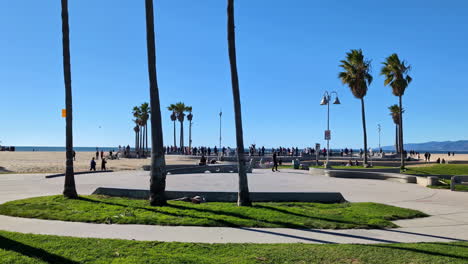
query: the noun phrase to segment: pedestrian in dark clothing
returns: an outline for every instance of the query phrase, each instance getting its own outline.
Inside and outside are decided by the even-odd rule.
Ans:
[[[274,170],[279,171],[278,169],[278,165],[277,154],[275,151],[273,154],[273,164],[272,171],[274,172],[276,171]]]
[[[106,171],[107,169],[106,168],[106,164],[107,162],[105,158],[102,158],[101,165],[101,169],[102,171]]]
[[[101,150],[100,154],[101,156],[101,161],[104,157],[104,151]]]
[[[75,162],[76,158],[76,153],[77,152],[73,151],[73,159]]]
[[[90,171],[96,171],[96,162],[94,157],[93,157],[90,163]]]
[[[99,158],[99,151],[96,151],[96,160],[100,159]]]

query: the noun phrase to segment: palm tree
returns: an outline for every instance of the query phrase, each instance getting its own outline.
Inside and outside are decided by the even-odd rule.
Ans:
[[[406,64],[406,62],[399,59],[398,55],[394,53],[388,57],[386,59],[381,70],[381,75],[385,76],[384,86],[390,85],[393,94],[399,97],[399,108],[403,110],[402,103],[402,97],[407,87],[412,80],[412,79],[408,74],[412,66]],[[401,160],[401,169],[404,169],[405,165],[404,149],[403,132],[403,111],[399,111],[399,140],[400,142],[399,149]]]
[[[150,120],[152,129],[151,132],[151,145],[152,143],[150,182],[150,204],[153,206],[162,206],[167,204],[165,193],[166,181],[166,168],[163,143],[162,123],[160,105],[156,68],[156,49],[155,42],[154,21],[153,0],[145,0],[146,23],[147,43],[148,68],[150,87],[150,105],[151,111]]]
[[[184,145],[184,135],[183,124],[185,117],[185,112],[188,112],[190,108],[191,107],[187,106],[182,102],[179,102],[175,104],[171,104],[168,108],[168,110],[172,110],[174,112],[177,119],[180,123],[180,143],[179,143],[182,153],[184,150],[183,151]]]
[[[365,59],[361,49],[357,50],[352,50],[346,54],[346,59],[341,61],[340,67],[342,67],[344,71],[339,73],[338,77],[341,79],[342,83],[348,85],[351,90],[352,94],[357,98],[361,100],[361,108],[363,129],[364,143],[364,160],[363,165],[367,167],[367,134],[366,130],[365,109],[364,98],[367,92],[368,87],[371,83],[373,79],[370,73],[370,61]]]
[[[172,104],[166,108],[170,111],[171,111],[171,115],[170,117],[173,122],[173,140],[174,142],[173,145],[175,149],[177,147],[176,142],[176,124],[177,116],[175,110],[175,104]]]
[[[147,123],[149,119],[150,114],[150,110],[149,103],[145,102],[140,107],[142,124],[143,124],[144,131],[143,136],[144,134],[144,139],[143,146],[145,155],[145,157],[147,152],[148,154],[148,138]]]
[[[392,117],[393,121],[395,125],[396,132],[395,133],[395,148],[397,153],[400,153],[400,147],[399,132],[400,114],[400,107],[396,104],[395,104],[387,108],[390,110],[390,114]]]
[[[193,120],[192,107],[190,106],[186,108],[188,109],[186,110],[190,113],[187,115],[187,119],[189,122],[189,151],[191,151],[192,147],[192,131],[191,133],[192,127],[192,118]]]
[[[252,204],[250,199],[244,154],[243,132],[241,112],[240,93],[238,77],[236,57],[235,36],[234,9],[234,0],[228,0],[227,9],[227,25],[228,49],[230,62],[231,78],[233,96],[235,117],[237,152],[239,180],[238,181],[239,186],[238,199],[238,206],[251,206]]]
[[[142,131],[141,127],[142,119],[141,121],[142,115],[140,108],[138,106],[134,106],[133,111],[133,116],[136,118],[133,120],[138,128],[139,129],[135,130],[137,134],[136,137],[136,139],[135,150],[138,155],[140,153],[141,143],[141,135]]]
[[[63,195],[68,198],[77,198],[78,196],[75,185],[73,161],[73,139],[72,116],[72,97],[71,74],[70,49],[69,36],[68,7],[68,0],[61,0],[62,33],[63,55],[64,81],[65,87],[66,120],[66,164],[65,179]]]
[[[134,128],[135,134],[135,151],[138,153],[139,136],[140,129],[138,123],[136,122],[135,121],[136,125]]]

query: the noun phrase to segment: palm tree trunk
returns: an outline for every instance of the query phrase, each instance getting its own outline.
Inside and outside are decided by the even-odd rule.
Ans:
[[[73,139],[72,116],[72,97],[71,74],[70,49],[69,36],[68,7],[68,0],[61,0],[62,14],[61,12],[62,20],[62,33],[63,55],[64,80],[65,88],[66,119],[66,164],[65,179],[63,195],[69,198],[77,198],[78,196],[75,185],[73,161]]]
[[[150,180],[150,204],[153,206],[162,206],[167,204],[165,193],[166,181],[166,169],[163,142],[162,121],[161,116],[159,94],[156,69],[156,51],[155,42],[154,21],[153,0],[145,0],[146,22],[147,43],[148,69],[150,85],[150,108],[152,112],[150,118],[152,129],[151,133],[152,141],[151,167]]]
[[[192,127],[192,121],[189,121],[189,151],[191,151],[192,145],[192,131],[191,133]]]
[[[364,98],[361,98],[362,119],[363,128],[364,144],[364,155],[363,166],[366,167],[367,165],[367,135],[366,126],[365,113],[365,109]]]
[[[251,202],[249,193],[248,182],[246,171],[246,166],[244,158],[244,152],[243,133],[241,111],[240,95],[236,57],[235,36],[234,13],[234,0],[228,0],[227,14],[228,18],[227,28],[228,38],[228,47],[231,73],[231,77],[233,96],[235,116],[237,151],[239,178],[238,206],[251,206]]]
[[[398,135],[399,131],[397,123],[395,126],[395,152],[398,153],[399,153],[399,137]]]
[[[146,123],[145,125],[145,137],[146,143],[145,141],[146,147],[146,153],[149,153],[148,144],[148,128]]]
[[[143,129],[144,130],[143,126],[140,126],[140,144],[139,142],[140,150],[140,156],[144,156],[144,133]]]
[[[183,121],[180,121],[180,144],[181,152],[184,153],[184,144],[183,137],[184,139],[183,126]]]
[[[139,151],[138,150],[138,132],[135,131],[135,152]]]
[[[177,147],[176,142],[176,121],[173,121],[173,130],[174,138],[173,136],[174,140],[174,148],[175,148]]]
[[[400,121],[399,128],[399,137],[400,147],[401,164],[401,168],[402,170],[405,166],[404,148],[403,133],[403,118],[402,114],[403,110],[402,103],[402,96],[399,96],[399,105],[400,109],[399,114],[400,118],[399,123]]]

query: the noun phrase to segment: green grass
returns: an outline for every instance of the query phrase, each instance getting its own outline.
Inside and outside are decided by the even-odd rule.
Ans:
[[[390,220],[405,219],[428,216],[421,212],[387,205],[372,203],[349,203],[331,204],[309,203],[255,203],[253,207],[239,207],[234,203],[215,203],[193,204],[185,202],[170,201],[167,207],[150,207],[147,200],[141,200],[99,196],[82,196],[78,199],[68,199],[61,196],[46,196],[13,201],[0,205],[0,214],[20,217],[83,222],[128,224],[206,226],[259,227],[315,228],[332,229],[363,228],[388,228],[397,226]]]
[[[438,181],[442,184],[433,186],[428,186],[429,188],[436,189],[450,189],[451,180],[445,179],[441,179]],[[466,185],[455,185],[455,191],[463,191],[468,192],[468,186]]]
[[[431,166],[411,167],[407,167],[406,171],[402,172],[406,174],[421,175],[468,175],[468,165],[460,164],[438,164]]]
[[[331,166],[332,169],[393,169],[397,167],[381,166],[366,167],[360,166],[342,166],[339,165],[335,166]],[[278,169],[293,169],[293,165],[280,165],[282,166],[278,166]],[[324,166],[317,166],[313,165],[315,166],[310,166],[308,167],[315,168],[324,168]]]
[[[385,244],[365,245],[324,245],[302,244],[215,244],[138,241],[103,239],[64,237],[24,234],[0,231],[0,262],[12,264],[49,263],[148,263],[169,264],[176,263],[201,263],[205,264],[214,263],[218,264],[229,263],[243,264],[250,263],[320,263],[325,264],[336,263],[359,264],[377,263],[382,264],[401,264],[405,263],[422,264],[468,263],[468,242],[440,243]]]

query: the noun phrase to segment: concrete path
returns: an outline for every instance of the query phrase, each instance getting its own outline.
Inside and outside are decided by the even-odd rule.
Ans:
[[[432,216],[427,218],[395,221],[402,228],[381,230],[362,230],[358,229],[344,230],[300,230],[280,228],[227,228],[205,227],[181,227],[134,225],[113,225],[52,221],[0,216],[0,230],[28,233],[83,237],[112,238],[146,240],[216,243],[373,243],[455,241],[468,240],[468,193],[429,189],[418,185],[376,180],[330,178],[325,176],[312,175],[304,171],[284,170],[279,173],[273,173],[268,170],[255,170],[249,177],[250,191],[284,191],[293,192],[297,191],[340,192],[350,202],[375,202],[420,210]],[[46,179],[44,174],[2,174],[0,178],[0,203],[23,198],[46,195],[60,194],[63,188],[63,177]],[[140,171],[118,172],[75,176],[79,194],[90,194],[98,187],[109,187],[147,189],[149,184],[148,172]],[[167,190],[236,191],[237,174],[191,174],[189,175],[167,175]]]

